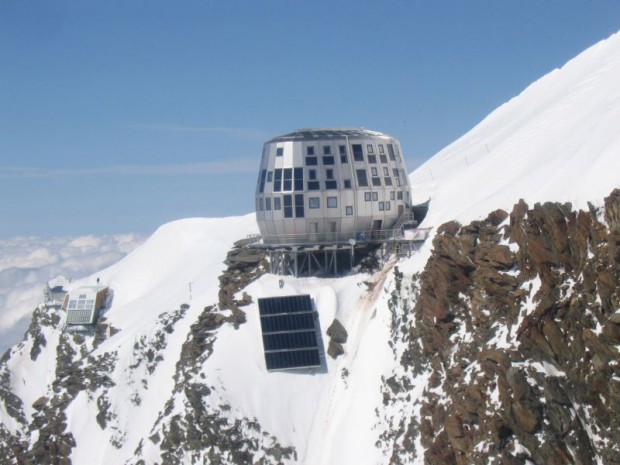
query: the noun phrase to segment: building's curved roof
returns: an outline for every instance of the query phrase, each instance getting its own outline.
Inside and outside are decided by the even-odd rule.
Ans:
[[[291,133],[279,136],[272,139],[268,142],[300,141],[323,140],[333,138],[354,138],[377,137],[391,138],[391,136],[383,133],[362,128],[301,128]]]

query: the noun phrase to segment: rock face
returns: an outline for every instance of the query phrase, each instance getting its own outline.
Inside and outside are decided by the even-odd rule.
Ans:
[[[384,403],[399,408],[401,413],[383,419],[392,426],[385,428],[379,444],[391,457],[390,463],[399,464],[422,458],[427,464],[610,464],[620,464],[620,190],[615,190],[605,201],[604,211],[574,212],[569,204],[544,203],[530,208],[521,200],[510,214],[496,210],[487,219],[464,226],[453,222],[440,227],[433,242],[434,251],[423,273],[402,289],[398,285],[390,301],[393,315],[393,346],[400,364],[384,387]],[[416,399],[410,396],[416,386],[423,394]]]

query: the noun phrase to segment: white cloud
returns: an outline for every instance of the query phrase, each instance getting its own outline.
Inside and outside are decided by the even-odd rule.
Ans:
[[[78,279],[92,274],[118,261],[144,241],[145,237],[132,234],[119,234],[107,236],[61,237],[46,239],[35,237],[17,237],[9,239],[0,239],[0,316],[0,354],[20,340],[28,326],[32,312],[43,300],[43,290],[46,283],[51,280],[61,282],[66,279]]]

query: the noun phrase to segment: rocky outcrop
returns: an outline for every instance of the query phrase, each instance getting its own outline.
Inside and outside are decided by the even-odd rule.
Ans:
[[[391,455],[391,463],[405,463],[424,450],[424,463],[461,464],[620,464],[620,283],[620,191],[616,190],[605,200],[604,211],[573,211],[570,204],[544,203],[530,208],[521,200],[510,213],[495,211],[487,219],[464,226],[454,222],[441,225],[433,242],[433,253],[420,277],[415,276],[407,288],[395,290],[391,303],[393,315],[393,347],[405,346],[394,352],[401,364],[384,388],[385,403],[401,407],[401,417],[383,419],[393,425],[385,430],[378,445]],[[423,394],[415,400],[410,397],[415,385]]]
[[[327,330],[326,333],[330,338],[328,345],[327,354],[331,357],[335,359],[340,355],[344,354],[344,349],[343,344],[347,343],[348,335],[346,330],[343,326],[338,319],[334,319],[334,320]]]

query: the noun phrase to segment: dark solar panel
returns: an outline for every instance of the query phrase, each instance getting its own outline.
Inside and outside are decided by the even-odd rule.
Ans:
[[[312,301],[309,295],[289,296],[258,299],[258,301],[267,370],[276,370],[313,367],[321,365],[319,349],[317,338],[317,328],[316,313],[313,308]]]
[[[319,352],[316,348],[311,350],[287,351],[265,353],[265,358],[268,371],[269,370],[278,370],[296,368],[304,368],[320,366],[320,359]]]

